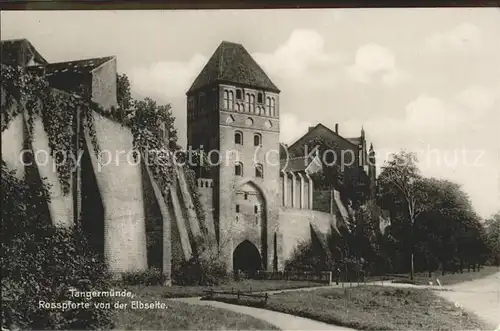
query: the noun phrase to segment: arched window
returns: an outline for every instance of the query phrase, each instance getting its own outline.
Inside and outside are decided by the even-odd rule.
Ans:
[[[258,207],[256,204],[254,207],[254,213],[257,214],[258,212]]]
[[[250,99],[249,111],[253,113],[255,112],[255,97],[256,96],[252,95],[251,94]]]
[[[242,91],[239,89],[237,89],[236,92],[236,98],[237,100],[241,100],[242,98]]]
[[[263,103],[263,95],[262,93],[258,93],[257,100],[258,103]]]
[[[271,111],[271,99],[272,98],[268,97],[266,99],[266,110],[265,112],[266,116],[270,115]]]
[[[255,177],[258,178],[263,178],[263,169],[262,164],[256,164],[255,169]]]
[[[229,91],[224,91],[224,109],[229,109]]]
[[[261,134],[256,133],[255,135],[254,133],[254,146],[261,146],[262,144],[262,138]]]
[[[243,145],[243,135],[241,131],[236,131],[234,135],[234,140],[235,144],[242,145]]]
[[[246,110],[250,110],[250,94],[247,93],[245,96],[245,108]]]
[[[271,101],[271,114],[270,112],[269,116],[276,116],[276,111],[275,98],[272,98]]]
[[[228,109],[233,110],[234,108],[234,94],[231,90],[229,93],[229,105]]]
[[[236,208],[236,213],[239,213],[240,211],[240,205],[238,204],[236,204],[235,208],[236,206],[235,210]]]
[[[239,111],[237,112],[241,111],[240,104],[241,103],[236,103],[236,111]]]
[[[235,165],[235,175],[238,176],[243,176],[243,164],[241,162],[237,162]]]

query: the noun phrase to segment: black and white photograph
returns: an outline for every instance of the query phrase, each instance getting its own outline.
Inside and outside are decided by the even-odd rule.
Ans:
[[[56,10],[4,10],[0,11],[2,211],[1,268],[2,331],[33,330],[445,330],[500,330],[500,7],[348,8],[143,9],[139,4],[132,9]]]

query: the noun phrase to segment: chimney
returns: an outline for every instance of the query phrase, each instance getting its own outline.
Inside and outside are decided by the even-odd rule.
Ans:
[[[336,123],[335,126],[335,133],[339,134],[338,133],[338,123]]]
[[[312,131],[315,127],[316,126],[309,126],[308,131],[308,132]]]

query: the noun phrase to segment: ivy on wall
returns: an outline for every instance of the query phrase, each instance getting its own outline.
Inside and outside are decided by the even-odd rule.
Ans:
[[[94,122],[94,112],[130,128],[133,136],[133,145],[135,150],[151,162],[147,163],[155,179],[161,187],[163,193],[167,192],[173,177],[173,167],[172,156],[164,142],[158,139],[155,129],[158,122],[162,120],[163,112],[141,112],[140,116],[125,116],[124,112],[117,108],[105,109],[89,100],[85,100],[77,94],[72,94],[51,88],[45,77],[26,72],[24,68],[2,65],[2,76],[1,87],[2,91],[1,118],[1,128],[2,132],[7,128],[11,120],[20,114],[24,114],[28,129],[28,142],[32,141],[34,122],[35,118],[41,118],[44,129],[48,136],[51,156],[55,158],[57,173],[65,195],[69,193],[72,170],[76,169],[75,158],[67,157],[63,159],[65,153],[72,153],[76,155],[77,149],[83,148],[84,138],[81,134],[77,145],[75,141],[78,114],[82,128],[87,128],[95,153],[99,154],[99,147]]]
[[[64,194],[69,194],[72,169],[76,169],[76,158],[66,155],[76,155],[78,149],[83,147],[83,137],[76,143],[75,136],[78,113],[81,124],[88,129],[94,149],[98,154],[99,148],[96,137],[92,111],[96,106],[86,101],[77,95],[68,93],[51,88],[44,77],[28,73],[23,68],[2,65],[2,80],[1,85],[2,93],[1,116],[1,131],[6,130],[11,120],[22,113],[27,125],[27,136],[28,144],[32,142],[35,118],[41,118],[44,129],[48,137],[51,156],[55,159],[57,172]]]

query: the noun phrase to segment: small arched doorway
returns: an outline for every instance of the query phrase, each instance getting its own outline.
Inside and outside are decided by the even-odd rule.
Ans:
[[[249,241],[245,240],[237,246],[233,253],[233,271],[241,271],[248,276],[253,276],[258,270],[262,270],[262,260],[259,252],[255,245]]]

